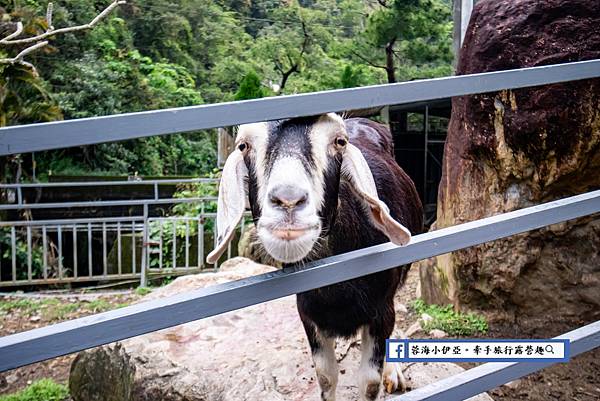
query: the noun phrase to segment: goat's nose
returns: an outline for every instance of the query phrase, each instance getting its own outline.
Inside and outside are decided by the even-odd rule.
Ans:
[[[273,188],[269,194],[269,200],[274,207],[281,207],[289,209],[297,209],[302,207],[306,204],[308,197],[308,192],[295,186],[289,185],[281,185]]]

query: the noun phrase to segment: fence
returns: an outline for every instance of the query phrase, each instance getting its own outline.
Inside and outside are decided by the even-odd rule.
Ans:
[[[600,190],[415,236],[408,246],[400,248],[388,243],[336,256],[302,266],[283,270],[128,307],[0,338],[0,371],[17,367],[233,310],[358,277],[541,227],[600,212]],[[600,59],[568,64],[421,81],[373,87],[188,108],[0,129],[0,152],[6,154],[117,140],[248,122],[391,104],[406,103],[462,95],[600,77]],[[396,400],[449,400],[464,399],[549,365],[547,363],[489,363],[401,396]],[[600,346],[600,321],[561,336],[570,340],[572,356]]]
[[[75,208],[136,207],[143,213],[139,216],[17,221],[0,221],[0,244],[0,287],[23,285],[58,284],[80,282],[139,279],[145,286],[149,277],[195,273],[208,268],[204,262],[206,254],[212,249],[216,237],[214,221],[216,214],[205,210],[205,206],[216,201],[214,196],[180,198],[165,198],[160,196],[160,186],[167,184],[205,184],[216,185],[217,179],[201,179],[97,182],[44,183],[28,184],[0,184],[0,189],[9,192],[4,196],[13,202],[8,204],[0,204],[0,211],[25,211],[47,209],[57,209],[64,212]],[[121,187],[145,185],[152,189],[152,196],[147,199],[131,199],[67,202],[26,202],[23,190],[51,188]],[[151,217],[150,210],[157,205],[168,206],[186,203],[199,203],[199,212],[193,217]],[[239,226],[240,237],[244,232],[245,220]],[[232,257],[232,244],[228,248],[227,257]],[[211,269],[218,268],[216,263]]]

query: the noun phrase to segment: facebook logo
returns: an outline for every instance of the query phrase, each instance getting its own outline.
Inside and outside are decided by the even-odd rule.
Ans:
[[[386,345],[386,362],[437,362],[450,361],[473,362],[509,362],[516,361],[565,362],[569,360],[569,340],[562,339],[447,339],[388,339]]]
[[[402,359],[406,357],[405,353],[406,345],[406,340],[401,340],[387,339],[387,353],[386,357],[390,359]]]

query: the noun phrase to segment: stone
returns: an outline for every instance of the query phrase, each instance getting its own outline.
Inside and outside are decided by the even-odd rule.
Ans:
[[[432,329],[434,330],[430,330],[428,334],[433,338],[438,338],[436,339],[448,337],[447,336],[447,334],[445,331],[438,329]]]
[[[433,317],[426,313],[422,313],[420,319],[425,323],[426,323],[430,322],[434,320]]]
[[[307,340],[296,310],[295,297],[291,296],[137,337],[121,342],[79,353],[72,364],[69,385],[73,401],[148,401],[155,400],[178,401],[284,401],[318,400],[319,390]],[[146,296],[143,300],[155,299],[210,285],[271,271],[272,267],[254,263],[244,258],[235,258],[224,263],[218,273],[206,273],[182,277]],[[357,400],[357,376],[360,359],[360,340],[350,339],[337,342],[336,354],[341,370],[337,395],[340,400]],[[419,364],[404,365],[410,388],[418,388],[440,378],[461,372],[462,368],[452,364]],[[477,401],[492,401],[486,394],[478,396]]]
[[[415,334],[423,330],[419,320],[418,322],[413,323],[405,332],[403,337],[408,338],[410,338]]]
[[[454,98],[443,163],[443,175],[439,189],[436,228],[442,228],[590,191],[600,187],[600,79],[595,79]],[[473,247],[420,262],[421,296],[426,302],[444,305],[452,302],[458,310],[483,310],[490,321],[511,327],[523,334],[553,335],[600,318],[600,216],[593,215]],[[458,75],[600,58],[600,8],[597,0],[481,0],[474,8],[458,63]]]

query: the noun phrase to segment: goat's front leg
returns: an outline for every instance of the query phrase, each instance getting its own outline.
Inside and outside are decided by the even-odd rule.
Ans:
[[[359,370],[359,378],[358,382],[360,400],[371,401],[377,399],[379,394],[382,380],[382,374],[384,365],[386,346],[386,340],[392,333],[394,326],[395,315],[393,308],[384,312],[382,317],[377,319],[370,324],[361,328],[361,362]]]
[[[317,377],[321,391],[321,399],[324,401],[335,401],[335,396],[338,379],[338,365],[335,354],[335,338],[324,336],[316,327],[313,322],[302,319],[306,334],[311,348],[312,356],[316,371]]]

